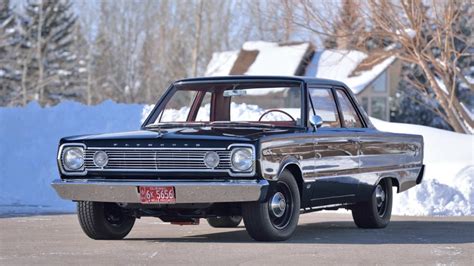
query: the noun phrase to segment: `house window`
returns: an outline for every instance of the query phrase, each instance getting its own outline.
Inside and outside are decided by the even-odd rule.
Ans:
[[[383,92],[387,91],[387,76],[386,72],[383,72],[373,83],[373,91],[376,92]]]
[[[362,97],[361,102],[363,108],[368,114],[369,110],[369,99],[366,97]]]
[[[387,120],[387,98],[383,97],[372,97],[371,100],[371,110],[370,115],[373,117],[384,120]]]

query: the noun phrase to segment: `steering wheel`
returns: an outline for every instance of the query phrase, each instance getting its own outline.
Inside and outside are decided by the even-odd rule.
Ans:
[[[278,112],[283,114],[289,117],[292,121],[296,123],[296,121],[291,115],[286,112],[282,110],[276,109],[272,109],[268,110],[261,115],[258,121],[260,122],[261,121],[263,117],[272,112]]]

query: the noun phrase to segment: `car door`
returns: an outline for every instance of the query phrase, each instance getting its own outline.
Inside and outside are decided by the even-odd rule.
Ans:
[[[323,120],[323,125],[315,132],[315,160],[314,175],[315,179],[311,201],[313,206],[319,206],[354,201],[356,195],[359,182],[353,175],[359,171],[359,155],[358,132],[362,124],[358,116],[353,116],[351,110],[352,106],[348,105],[347,99],[343,98],[339,100],[338,98],[341,97],[335,89],[329,88],[316,88],[309,88],[310,100],[313,108],[314,114],[321,116]]]

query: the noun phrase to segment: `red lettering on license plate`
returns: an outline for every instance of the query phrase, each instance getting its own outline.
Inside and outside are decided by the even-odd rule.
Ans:
[[[171,186],[167,187],[145,186],[140,186],[139,189],[140,199],[141,203],[147,204],[158,203],[175,203],[176,201],[175,191],[174,187]]]

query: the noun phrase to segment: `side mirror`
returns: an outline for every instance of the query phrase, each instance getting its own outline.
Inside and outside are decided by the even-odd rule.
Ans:
[[[321,117],[318,115],[312,115],[309,120],[310,124],[314,127],[315,131],[318,127],[319,128],[323,125],[323,121]]]

